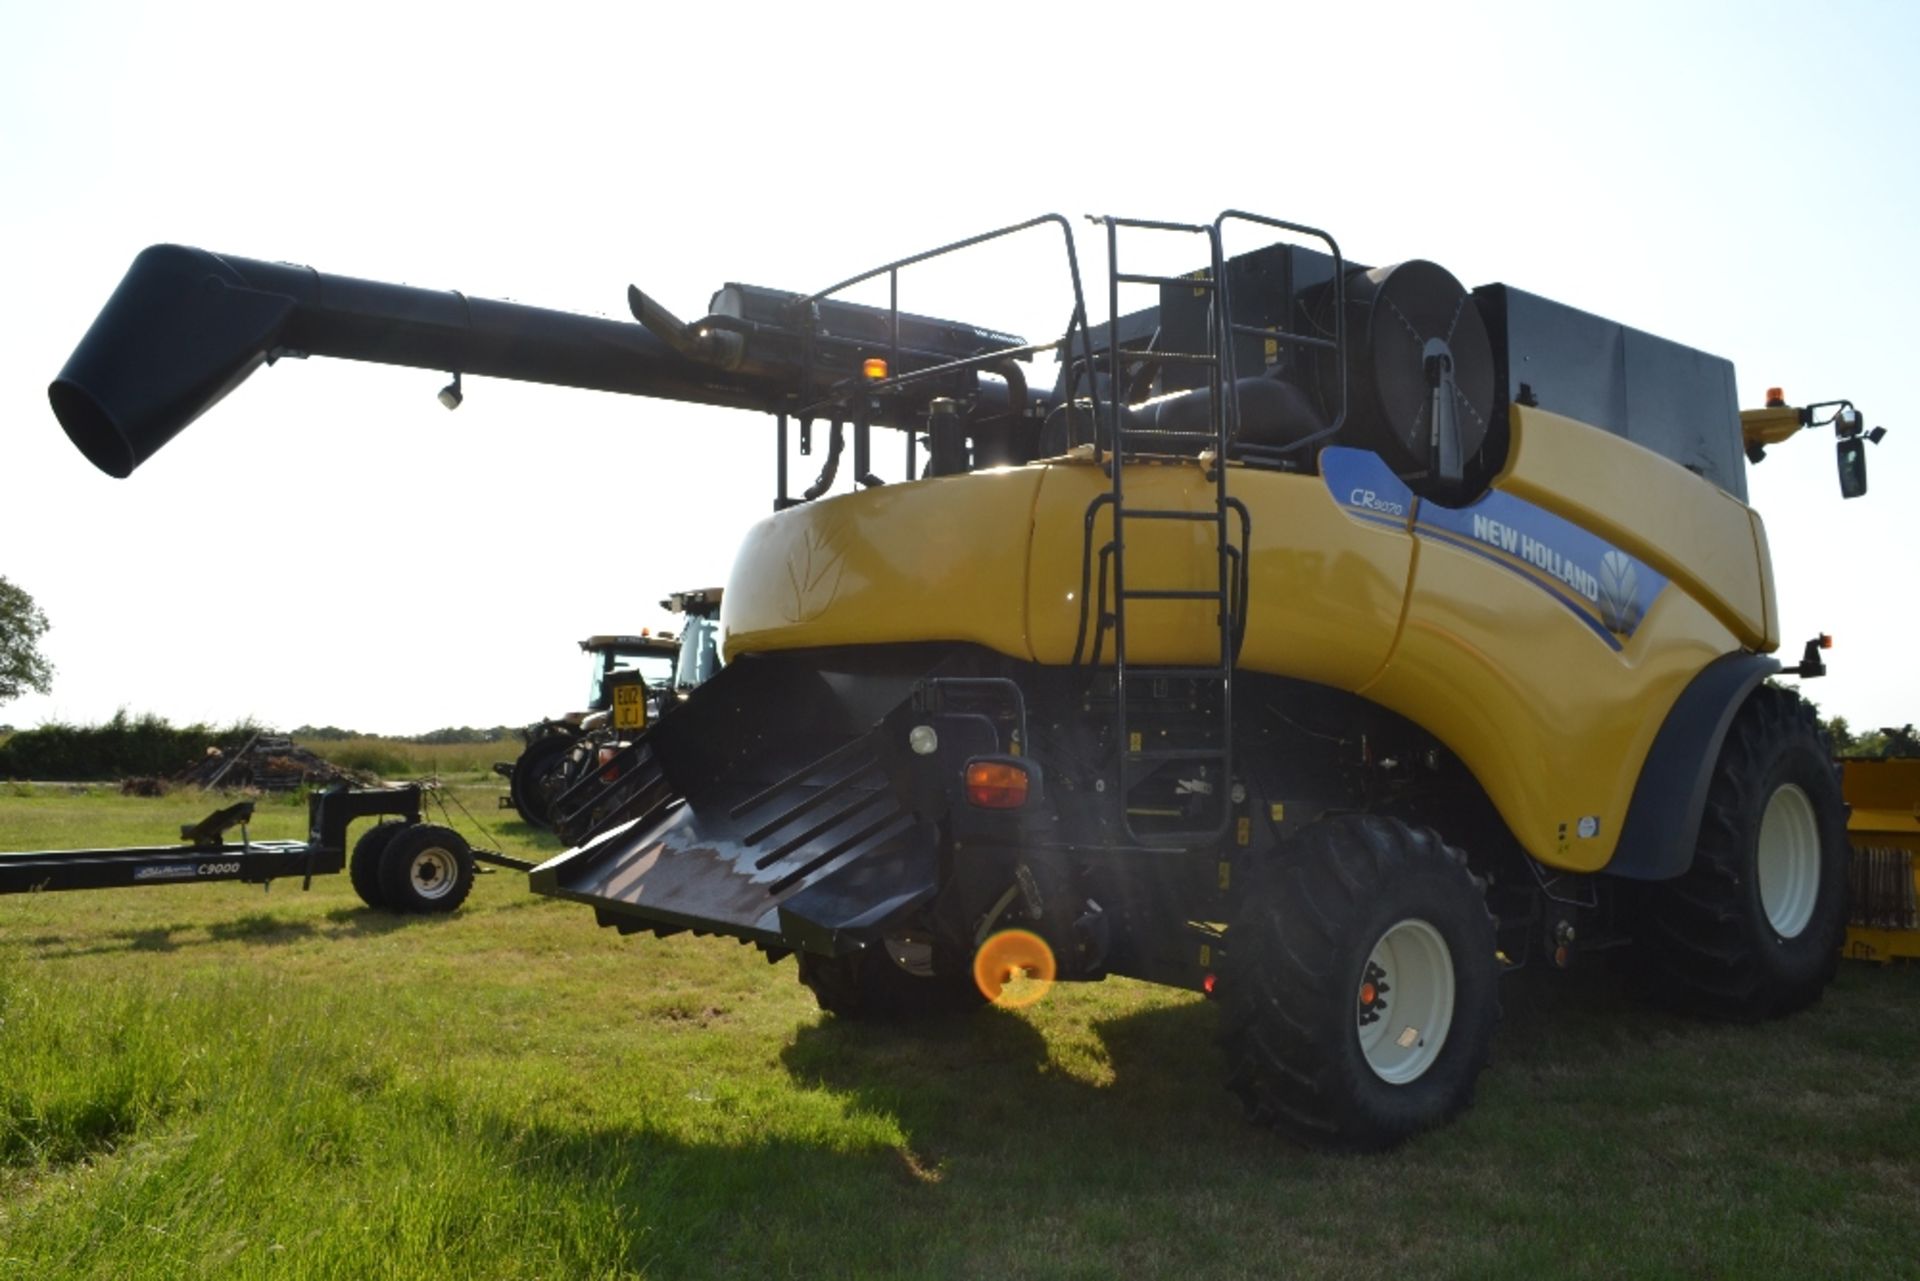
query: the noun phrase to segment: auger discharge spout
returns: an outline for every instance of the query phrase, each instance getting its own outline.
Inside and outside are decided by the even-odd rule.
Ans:
[[[48,390],[53,411],[73,443],[102,471],[123,479],[265,363],[283,356],[326,356],[737,407],[759,408],[767,398],[749,374],[720,371],[683,355],[639,324],[317,272],[309,267],[232,257],[176,244],[144,249]]]

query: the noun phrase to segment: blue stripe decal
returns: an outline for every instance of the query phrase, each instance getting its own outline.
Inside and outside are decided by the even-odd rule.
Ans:
[[[1346,447],[1328,447],[1320,453],[1321,476],[1334,501],[1351,516],[1374,523],[1404,529],[1409,526],[1415,505],[1413,492],[1373,452]]]
[[[1320,453],[1321,475],[1332,499],[1350,518],[1381,527],[1406,530],[1476,556],[1525,579],[1555,598],[1616,651],[1632,637],[1669,580],[1648,565],[1583,528],[1543,508],[1494,489],[1463,508],[1448,508],[1417,497],[1374,452],[1346,447],[1329,447]]]
[[[1563,586],[1547,583],[1535,575],[1519,570],[1508,560],[1482,545],[1466,540],[1428,526],[1421,531],[1425,536],[1505,569],[1516,572],[1554,597],[1602,640],[1617,652],[1623,648],[1622,640],[1612,632]]]
[[[1527,579],[1556,598],[1617,651],[1633,635],[1669,581],[1650,566],[1577,525],[1534,504],[1495,489],[1463,508],[1453,509],[1422,501],[1417,508],[1417,531],[1427,536],[1485,559]]]

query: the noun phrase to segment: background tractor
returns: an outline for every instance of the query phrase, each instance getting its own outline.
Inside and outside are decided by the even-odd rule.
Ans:
[[[776,510],[745,535],[720,612],[726,667],[570,788],[575,846],[532,872],[535,890],[583,903],[619,931],[731,935],[798,964],[823,1007],[842,1017],[898,1018],[1118,974],[1206,993],[1219,1005],[1227,1081],[1255,1119],[1327,1147],[1386,1147],[1461,1110],[1488,1059],[1502,970],[1622,949],[1648,992],[1719,1018],[1762,1019],[1812,1003],[1833,974],[1847,918],[1846,807],[1811,707],[1777,686],[1778,614],[1762,523],[1745,501],[1748,462],[1803,427],[1833,422],[1847,494],[1863,491],[1866,431],[1852,405],[1772,406],[1742,425],[1729,362],[1499,283],[1468,289],[1432,262],[1362,267],[1317,229],[1232,211],[1205,225],[1095,219],[1106,246],[1105,317],[1093,321],[1071,223],[1055,214],[888,264],[811,294],[728,283],[691,325],[631,288],[632,325],[165,246],[143,252],[49,392],[71,440],[104,471],[123,477],[265,361],[292,354],[371,360],[761,410],[777,418]],[[1055,237],[1065,258],[1059,329],[1037,339],[903,309],[900,295],[926,261],[1016,235]],[[829,432],[820,478],[796,496],[787,482],[792,429],[809,445],[817,423]],[[1128,269],[1149,237],[1192,247],[1185,275]],[[883,484],[872,468],[875,430],[905,435],[905,483]],[[852,491],[828,497],[850,446]],[[886,306],[848,301],[855,287],[884,289]],[[1229,237],[1274,242],[1229,255]],[[1790,673],[1818,675],[1817,646]]]
[[[515,810],[526,824],[545,830],[553,829],[552,802],[575,782],[600,753],[677,706],[698,685],[718,670],[718,616],[722,590],[714,589],[673,593],[660,606],[685,618],[680,634],[597,635],[578,642],[589,659],[589,686],[585,709],[531,723],[522,732],[525,746],[515,761],[495,764],[494,771],[509,780],[509,792],[500,804]],[[624,723],[615,725],[615,690],[639,690],[624,711]]]

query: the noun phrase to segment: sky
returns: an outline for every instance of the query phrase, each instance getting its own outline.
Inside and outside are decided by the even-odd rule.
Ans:
[[[10,5],[0,28],[0,570],[47,612],[54,690],[0,706],[0,724],[101,720],[122,708],[187,720],[329,724],[383,734],[528,721],[576,707],[585,688],[578,638],[672,623],[654,604],[671,590],[724,583],[740,535],[771,508],[772,422],[746,413],[470,377],[457,413],[436,402],[444,374],[316,359],[263,370],[125,481],[100,475],[68,443],[48,409],[45,389],[141,247],[161,242],[624,319],[629,282],[690,318],[726,280],[810,291],[896,257],[1048,211],[1203,221],[1232,206],[1328,228],[1355,261],[1435,260],[1469,285],[1501,281],[1734,360],[1743,405],[1782,385],[1795,403],[1848,396],[1890,434],[1871,454],[1871,493],[1840,501],[1830,437],[1802,434],[1750,471],[1750,498],[1768,522],[1788,662],[1805,636],[1832,632],[1831,674],[1806,692],[1857,728],[1920,721],[1920,666],[1911,661],[1913,505],[1920,492],[1920,403],[1907,344],[1920,286],[1912,235],[1920,192],[1920,8],[1892,3],[1180,5],[1177,19],[1041,3],[729,5],[96,4]],[[969,270],[918,309],[1048,338],[1060,327],[1058,271],[1035,283]],[[1098,236],[1082,234],[1083,270],[1099,280]]]

